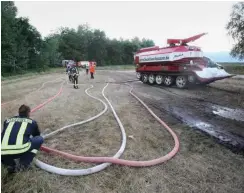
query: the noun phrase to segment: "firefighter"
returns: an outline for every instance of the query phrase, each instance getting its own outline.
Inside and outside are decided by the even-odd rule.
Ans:
[[[67,65],[66,72],[66,74],[68,74],[70,70],[70,65]]]
[[[88,76],[89,70],[89,63],[87,63],[86,66],[86,73]]]
[[[70,70],[70,71],[74,85],[74,89],[75,87],[77,90],[78,86],[78,79],[79,71],[76,66],[77,65],[73,65]]]
[[[72,76],[70,70],[71,70],[71,66],[69,65],[68,64],[66,71],[66,73],[68,76],[69,81],[72,82]]]
[[[19,115],[5,120],[4,122],[3,129],[1,135],[1,160],[2,164],[6,166],[9,173],[14,173],[23,169],[27,169],[30,165],[37,152],[40,148],[44,140],[40,133],[38,125],[36,121],[30,118],[30,107],[25,105],[21,105],[19,109]],[[15,159],[19,159],[20,165],[17,166]],[[29,137],[32,135],[34,137]]]
[[[93,63],[90,65],[90,69],[91,79],[94,79],[95,67],[95,65]]]
[[[68,74],[69,80],[70,78],[70,65],[67,65],[66,72],[67,76]]]

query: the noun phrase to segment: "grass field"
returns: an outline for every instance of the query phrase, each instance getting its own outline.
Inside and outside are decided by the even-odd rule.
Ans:
[[[234,74],[238,74],[243,75],[244,73],[244,63],[220,63],[222,66],[223,64],[223,66],[227,72]]]
[[[102,66],[97,66],[97,69],[100,70],[135,70],[135,65],[133,64],[129,64],[131,65],[116,65]]]
[[[134,168],[112,165],[105,170],[89,176],[71,177],[52,174],[35,167],[31,170],[20,173],[13,176],[8,176],[2,167],[1,186],[1,193],[81,193],[85,192],[100,193],[177,193],[181,192],[192,193],[244,193],[244,159],[242,155],[235,154],[223,146],[218,144],[211,138],[198,131],[194,130],[183,124],[169,114],[154,109],[155,113],[159,115],[176,133],[180,140],[180,151],[174,158],[163,164],[145,168]],[[170,135],[153,117],[149,116],[147,110],[140,105],[134,98],[130,96],[128,87],[121,85],[109,85],[105,93],[113,105],[126,130],[127,136],[127,146],[122,158],[132,160],[150,160],[166,154],[173,148],[173,141]],[[102,105],[87,96],[83,91],[93,83],[95,88],[88,92],[102,99],[101,91],[105,84],[96,84],[85,75],[84,70],[78,80],[87,85],[80,85],[78,90],[72,88],[72,85],[65,84],[62,95],[38,111],[31,115],[38,122],[42,132],[52,131],[69,124],[83,120],[95,115],[102,110]],[[81,126],[69,129],[45,141],[45,145],[79,155],[88,155],[111,156],[117,151],[121,141],[119,129],[110,109],[101,118]],[[22,93],[28,93],[40,87],[44,82],[60,78],[68,78],[59,72],[45,75],[33,76],[28,80],[21,78],[12,83],[6,82],[2,87],[2,101],[4,102],[23,96],[9,105],[2,107],[2,121],[6,118],[15,114],[20,104],[26,103],[33,107],[43,102],[48,98],[56,94],[62,81],[45,84],[44,88],[26,96]],[[41,160],[59,167],[68,168],[86,168],[95,164],[76,163],[56,156],[51,156],[40,151],[37,156]],[[95,74],[95,81],[105,81],[109,78],[115,81],[119,77],[124,80],[129,79],[135,74],[101,71]],[[157,98],[163,90],[152,93],[151,88],[145,89],[135,91],[142,94],[153,93]],[[174,97],[165,93],[161,96],[170,101]],[[138,82],[138,89],[142,87]]]
[[[1,81],[11,80],[16,79],[28,77],[29,78],[41,75],[44,75],[52,73],[58,73],[65,72],[65,68],[63,67],[59,67],[55,68],[50,68],[45,71],[37,72],[28,72],[21,74],[9,76],[1,76]]]

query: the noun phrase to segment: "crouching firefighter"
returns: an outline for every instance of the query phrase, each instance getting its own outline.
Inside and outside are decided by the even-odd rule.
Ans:
[[[19,116],[15,116],[4,121],[3,129],[1,135],[1,163],[6,166],[9,173],[14,173],[21,170],[28,169],[35,156],[37,152],[40,148],[44,140],[40,133],[37,122],[30,118],[30,107],[25,105],[21,105],[19,109]],[[19,159],[19,165],[17,166],[15,159]],[[29,137],[32,135],[34,137]]]
[[[78,79],[79,71],[76,66],[72,66],[70,70],[70,71],[74,85],[74,89],[75,87],[77,90],[78,86]]]

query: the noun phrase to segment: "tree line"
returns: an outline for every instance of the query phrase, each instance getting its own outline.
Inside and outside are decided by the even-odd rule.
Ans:
[[[62,27],[54,33],[43,38],[36,28],[30,24],[28,18],[21,17],[17,17],[17,8],[13,2],[3,1],[1,3],[1,11],[2,15],[1,19],[2,23],[1,30],[2,47],[1,60],[1,75],[3,76],[24,73],[28,71],[45,71],[46,69],[60,65],[62,60],[71,60],[80,61],[95,60],[98,65],[115,65],[132,64],[134,52],[141,48],[146,47],[155,46],[153,40],[143,38],[141,40],[137,37],[130,39],[111,39],[107,37],[104,31],[97,29],[91,29],[87,24],[78,26],[77,29]],[[226,27],[229,33],[236,42],[231,52],[231,55],[236,58],[243,59],[244,57],[244,3],[240,2],[234,5],[230,16],[230,20]]]
[[[240,60],[244,60],[244,2],[239,2],[235,4],[234,4],[232,8],[232,11],[230,15],[230,19],[227,24],[226,27],[227,30],[229,35],[230,35],[235,42],[231,51],[230,54],[232,57],[237,58]]]
[[[2,53],[1,57],[2,61],[1,68],[1,72],[2,76],[24,73],[28,71],[44,71],[50,67],[54,67],[61,64],[62,60],[67,60],[84,61],[95,60],[98,65],[112,65],[133,64],[133,54],[140,48],[145,47],[154,46],[154,42],[152,40],[143,38],[141,41],[138,37],[136,37],[130,40],[126,39],[111,39],[107,37],[104,31],[97,29],[91,29],[87,24],[78,26],[77,29],[67,28],[60,28],[54,33],[42,38],[40,33],[29,22],[28,18],[17,17],[17,8],[13,2],[1,1],[2,24],[1,29],[2,34],[1,39]]]

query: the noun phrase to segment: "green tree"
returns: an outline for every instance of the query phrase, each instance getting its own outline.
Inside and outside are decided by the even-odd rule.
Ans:
[[[14,4],[14,2],[2,1],[1,4],[1,15],[2,13],[1,20],[1,51],[1,60],[2,60],[1,64],[2,70],[2,74],[5,73],[9,73],[13,70],[15,70],[15,56],[16,50],[15,37],[16,39],[15,26],[16,22],[15,19],[17,11],[17,9]]]
[[[18,69],[26,71],[29,69],[34,69],[39,67],[37,65],[38,61],[38,55],[40,54],[40,50],[42,45],[42,41],[40,33],[32,26],[29,24],[29,20],[26,18],[17,18],[16,21],[16,31],[15,31],[17,35],[16,39],[15,39],[17,47],[16,58],[16,64],[18,68]]]
[[[230,54],[235,58],[239,58],[237,59],[242,60],[244,59],[244,3],[242,2],[240,2],[233,5],[232,12],[230,16],[231,17],[226,27],[228,31],[228,34],[231,35],[235,42],[234,46],[232,49]]]
[[[93,39],[93,35],[92,31],[88,25],[89,24],[84,24],[86,25],[79,25],[77,29],[77,31],[79,39],[79,43],[81,59],[82,60],[84,61],[89,60],[88,50],[91,44]]]
[[[154,42],[152,40],[143,38],[141,42],[141,46],[140,44],[141,48],[142,48],[155,46]]]
[[[42,60],[45,64],[45,66],[52,67],[54,67],[61,63],[62,59],[63,59],[62,54],[58,51],[59,47],[60,35],[58,34],[52,34],[50,35],[44,39],[42,49],[41,51],[43,59]]]
[[[72,60],[73,59],[77,61],[81,60],[81,52],[79,37],[77,33],[74,29],[73,29],[66,28],[62,30],[61,35],[61,36],[59,44],[59,48],[58,51],[63,54],[61,55],[66,59]]]
[[[138,37],[136,37],[130,40],[121,39],[109,39],[104,31],[97,29],[91,29],[88,24],[80,25],[75,29],[65,27],[61,27],[54,33],[49,35],[43,39],[38,31],[29,22],[28,18],[16,17],[17,9],[14,4],[14,2],[9,2],[3,1],[1,4],[2,19],[1,17],[2,25],[2,75],[11,74],[22,73],[29,70],[36,71],[42,71],[49,67],[54,67],[61,63],[63,59],[74,60],[78,61],[85,60],[95,60],[100,65],[112,65],[131,64],[133,63],[134,53],[139,49],[143,47],[149,47],[155,45],[152,40],[143,38],[141,41]]]
[[[119,65],[123,64],[123,54],[124,56],[123,50],[123,46],[121,42],[115,39],[111,40],[110,41],[107,37],[107,42],[106,49],[107,51],[106,64],[113,65]]]
[[[104,31],[101,31],[96,29],[96,31],[95,29],[92,35],[92,38],[88,48],[88,58],[89,60],[93,60],[95,59],[97,63],[101,65],[105,65],[106,62],[105,59],[107,55],[106,44],[106,36]]]
[[[2,19],[1,17],[2,25],[2,40],[1,44],[2,48],[2,74],[10,74],[21,73],[26,71],[30,69],[37,69],[37,65],[40,53],[41,46],[42,42],[41,36],[37,30],[32,26],[29,23],[28,19],[20,17],[21,18],[16,18],[17,8],[15,7],[13,2],[1,2],[2,8],[1,6]]]

